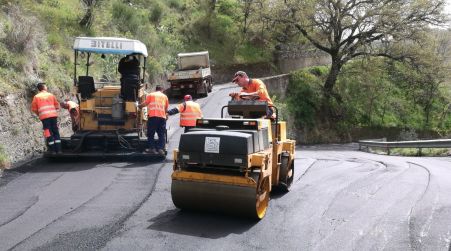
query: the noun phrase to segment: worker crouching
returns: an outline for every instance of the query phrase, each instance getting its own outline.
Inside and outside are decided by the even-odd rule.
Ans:
[[[44,136],[46,140],[46,144],[49,151],[53,151],[55,153],[61,153],[61,143],[59,131],[57,123],[58,112],[60,107],[58,102],[55,96],[47,91],[46,83],[38,83],[37,86],[39,93],[34,96],[32,101],[31,108],[32,112],[39,116],[39,118],[43,124]]]
[[[61,103],[61,107],[68,110],[68,111],[70,115],[73,133],[79,130],[80,126],[80,116],[79,105],[76,103],[68,99],[65,99],[65,101]]]
[[[179,104],[174,108],[168,111],[168,115],[173,115],[179,113],[180,113],[180,127],[184,127],[184,132],[186,133],[191,128],[195,127],[196,125],[196,120],[202,118],[202,112],[199,104],[193,101],[191,95],[185,95],[184,98],[184,102]]]

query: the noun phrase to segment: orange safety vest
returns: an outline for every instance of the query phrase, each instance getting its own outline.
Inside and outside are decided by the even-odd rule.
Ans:
[[[269,106],[273,106],[273,103],[268,93],[265,85],[261,80],[257,79],[250,79],[249,85],[245,88],[243,87],[241,91],[241,92],[250,93],[257,92],[259,96],[259,100],[262,101],[267,101]]]
[[[196,103],[192,101],[187,101],[184,103],[182,103],[178,105],[178,109],[180,113],[180,126],[187,126],[191,127],[196,125],[196,121],[198,118],[202,118],[202,112],[199,104]]]
[[[57,117],[58,115],[59,104],[57,100],[54,95],[46,91],[42,91],[37,94],[34,97],[32,102],[31,109],[34,113],[38,115],[40,120],[43,120],[48,118]]]
[[[168,108],[169,104],[168,97],[160,91],[155,91],[157,92],[153,92],[148,95],[147,95],[145,103],[147,105],[147,109],[148,117],[157,117],[166,118],[166,112]]]

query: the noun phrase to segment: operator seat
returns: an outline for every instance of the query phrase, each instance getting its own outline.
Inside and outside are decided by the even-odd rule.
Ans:
[[[122,78],[121,79],[121,96],[124,101],[137,101],[138,94],[139,90],[142,86],[139,79],[135,78],[130,78],[124,77]]]
[[[92,95],[95,91],[95,87],[94,80],[92,76],[79,76],[78,79],[78,91],[81,95],[81,98],[84,99],[88,99],[92,98]]]

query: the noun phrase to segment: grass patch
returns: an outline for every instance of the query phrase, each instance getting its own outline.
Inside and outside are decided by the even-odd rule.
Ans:
[[[4,169],[9,166],[9,158],[6,152],[5,151],[4,147],[1,144],[0,147],[0,169]]]
[[[443,148],[424,148],[420,150],[416,148],[395,148],[391,149],[391,155],[410,156],[446,156],[450,153],[451,149]]]
[[[422,148],[421,151],[417,148],[391,148],[390,151],[390,155],[403,156],[414,156],[435,157],[443,157],[450,156],[451,154],[451,148]],[[378,147],[370,147],[368,151],[374,153],[379,154],[387,154],[387,149]]]

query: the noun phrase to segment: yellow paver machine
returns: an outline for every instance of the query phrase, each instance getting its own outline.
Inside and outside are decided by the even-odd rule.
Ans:
[[[43,156],[50,158],[83,157],[130,157],[134,160],[147,159],[164,158],[165,156],[153,154],[143,153],[147,145],[147,139],[145,131],[145,126],[147,118],[146,109],[138,110],[135,104],[145,101],[145,76],[147,52],[146,46],[140,41],[123,38],[107,37],[76,37],[74,43],[74,94],[72,98],[79,104],[79,115],[76,119],[78,124],[78,129],[70,137],[62,138],[62,147],[63,152],[59,154],[47,153]],[[86,69],[77,70],[81,64]]]
[[[196,127],[181,136],[178,149],[174,150],[174,161],[172,177],[171,193],[173,202],[179,209],[197,210],[232,214],[259,219],[263,218],[269,204],[269,195],[274,186],[288,192],[293,181],[294,173],[295,141],[287,138],[286,133],[286,122],[276,120],[272,121],[262,118],[266,113],[268,106],[267,102],[248,100],[232,100],[222,109],[220,118],[212,118],[198,119]],[[227,108],[229,114],[233,118],[223,118],[224,108]]]

